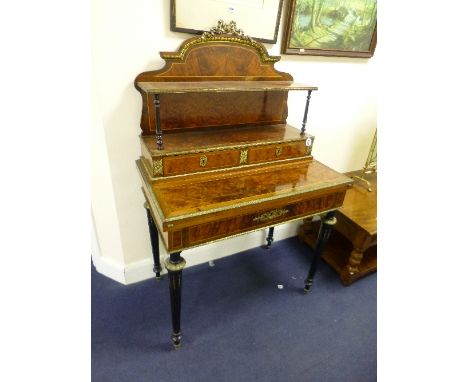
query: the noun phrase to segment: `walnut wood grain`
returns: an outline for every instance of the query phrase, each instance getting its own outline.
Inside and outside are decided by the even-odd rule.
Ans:
[[[145,194],[150,204],[159,214],[160,229],[168,232],[168,239],[164,242],[168,251],[175,251],[238,234],[293,220],[328,210],[338,208],[342,205],[345,193],[352,180],[311,159],[306,159],[292,163],[271,165],[250,170],[240,169],[189,176],[162,178],[156,181],[150,181],[139,161],[140,174],[144,182]],[[277,214],[277,209],[286,209]]]
[[[293,82],[291,74],[278,71],[274,68],[274,63],[278,59],[272,59],[261,44],[238,41],[228,36],[221,35],[214,41],[203,41],[199,36],[185,41],[176,53],[162,52],[161,57],[167,62],[162,69],[139,74],[135,80],[135,85],[142,95],[142,113],[140,125],[144,136],[156,132],[155,113],[153,105],[154,95],[143,90],[155,85],[145,85],[145,83],[166,82],[181,82],[244,81],[248,83],[255,81],[264,81],[268,84],[274,81]],[[229,93],[204,93],[160,94],[160,114],[162,131],[169,131],[184,128],[192,128],[254,124],[260,125],[267,124],[285,123],[287,116],[287,95],[286,91],[264,92],[236,92]]]
[[[301,135],[299,130],[288,125],[269,125],[267,126],[257,126],[222,128],[199,131],[184,131],[167,134],[165,147],[162,151],[157,149],[155,137],[141,136],[142,153],[148,173],[152,177],[168,176],[223,169],[241,165],[245,166],[298,158],[310,157],[314,137],[307,134]],[[200,163],[203,156],[204,162],[203,167]]]
[[[366,176],[372,185],[372,192],[369,192],[366,187],[362,187],[357,181],[353,188],[349,190],[346,199],[346,203],[340,211],[340,213],[356,224],[369,235],[377,235],[377,173],[366,175]],[[347,176],[351,177],[355,175],[361,174],[361,171],[356,171],[347,173]]]
[[[272,145],[258,146],[254,147],[249,150],[249,162],[247,162],[251,164],[256,163],[260,163],[282,159],[296,158],[306,156],[307,148],[304,141],[300,142],[277,144]]]
[[[334,186],[346,186],[352,182],[349,178],[332,170],[315,160],[303,160],[305,161],[269,166],[263,168],[247,170],[238,169],[214,174],[204,174],[197,177],[177,178],[166,178],[161,181],[152,182],[152,189],[159,202],[165,218],[174,220],[191,214],[210,211],[224,207],[232,207],[249,202],[260,203],[262,198],[276,198],[293,193],[298,194],[302,192],[315,191]]]
[[[232,126],[224,128],[198,130],[194,131],[189,130],[171,133],[167,133],[164,138],[164,150],[157,150],[155,136],[141,136],[141,140],[146,147],[149,153],[155,156],[171,155],[173,154],[178,155],[182,152],[200,152],[207,148],[214,149],[219,148],[241,146],[247,146],[259,144],[280,143],[295,141],[304,141],[308,138],[315,138],[308,134],[301,136],[299,129],[287,124],[274,124],[276,125],[252,126]]]

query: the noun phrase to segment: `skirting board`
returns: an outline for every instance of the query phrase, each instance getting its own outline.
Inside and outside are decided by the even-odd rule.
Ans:
[[[266,244],[266,237],[268,230],[265,229],[230,239],[195,248],[182,252],[182,255],[187,261],[186,267],[197,265],[211,261],[256,247]],[[101,256],[93,256],[93,262],[98,272],[114,280],[126,285],[156,277],[153,271],[153,260],[150,253],[146,259],[128,264],[119,263]],[[275,228],[274,237],[274,241],[282,240],[290,237],[297,236],[299,227],[303,221],[297,221],[277,226]],[[163,263],[165,258],[169,255],[163,250],[161,252],[161,263],[163,267],[162,275],[166,273]],[[163,246],[160,242],[161,250]]]

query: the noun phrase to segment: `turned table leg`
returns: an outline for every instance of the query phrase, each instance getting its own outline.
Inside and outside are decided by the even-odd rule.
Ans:
[[[153,270],[156,276],[156,280],[159,280],[162,269],[160,261],[159,246],[159,235],[157,229],[147,202],[143,205],[145,206],[147,214],[148,223],[150,236],[153,258],[154,263]]]
[[[336,224],[337,220],[335,216],[336,212],[332,211],[326,214],[325,218],[322,219],[322,221],[317,239],[313,256],[312,257],[311,264],[308,275],[305,282],[304,292],[308,292],[312,285],[314,276],[316,272],[318,264],[322,254],[324,248],[328,240],[334,225]]]
[[[360,249],[361,248],[354,247],[351,253],[347,264],[340,273],[340,277],[343,284],[347,286],[351,284],[354,280],[356,275],[359,271],[359,266],[362,260],[364,250]]]
[[[270,227],[268,232],[267,239],[266,237],[267,244],[266,249],[270,249],[273,241],[274,227]]]
[[[171,302],[172,324],[173,329],[171,337],[175,348],[176,349],[180,348],[182,335],[181,330],[181,299],[182,277],[182,271],[185,266],[186,262],[180,255],[181,252],[170,253],[170,258],[166,260],[165,264],[168,271],[169,277],[170,296]]]

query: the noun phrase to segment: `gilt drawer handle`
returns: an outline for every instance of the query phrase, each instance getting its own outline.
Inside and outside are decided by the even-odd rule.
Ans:
[[[200,158],[200,165],[201,167],[205,167],[207,163],[207,157],[204,155],[203,154]]]
[[[275,150],[276,156],[279,156],[277,157],[281,156],[282,152],[282,148],[281,146],[277,146]]]
[[[289,213],[289,209],[276,209],[262,214],[258,216],[253,219],[254,222],[261,222],[274,219],[282,216]]]

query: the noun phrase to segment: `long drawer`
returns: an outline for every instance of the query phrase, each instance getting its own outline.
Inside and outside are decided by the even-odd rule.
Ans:
[[[308,198],[300,202],[290,203],[283,201],[284,204],[276,208],[262,208],[260,204],[257,211],[249,213],[241,214],[238,212],[233,216],[174,230],[170,229],[168,232],[168,250],[173,252],[223,239],[267,227],[280,224],[338,208],[342,205],[346,191],[342,190],[337,192],[326,193],[322,195]]]
[[[226,169],[247,166],[252,166],[310,157],[313,143],[314,137],[309,135],[300,136],[298,131],[294,137],[288,136],[274,142],[253,140],[248,134],[240,135],[245,138],[246,142],[238,144],[216,145],[208,147],[201,145],[186,145],[190,148],[157,150],[153,149],[154,143],[149,137],[141,137],[142,156],[144,160],[144,164],[148,174],[152,179]],[[166,139],[169,145],[174,137],[168,135]],[[224,134],[221,130],[218,134]],[[188,135],[187,139],[192,138]]]

